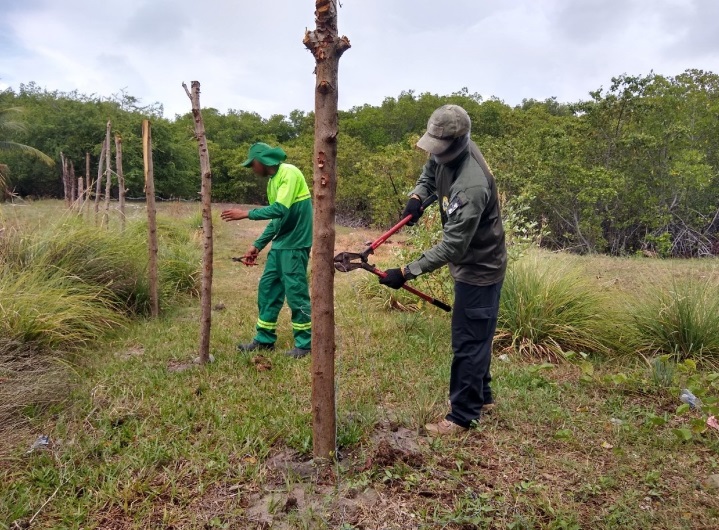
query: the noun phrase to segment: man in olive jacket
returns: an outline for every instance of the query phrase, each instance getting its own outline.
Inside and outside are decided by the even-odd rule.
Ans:
[[[455,281],[455,299],[452,317],[452,346],[454,355],[451,368],[450,389],[451,410],[443,421],[425,426],[431,434],[439,435],[466,431],[492,406],[490,366],[493,335],[496,329],[500,295],[507,264],[507,257],[497,189],[493,175],[479,149],[470,138],[471,120],[464,109],[456,105],[445,105],[436,110],[430,118],[426,133],[416,145],[429,153],[430,157],[411,195],[403,216],[412,214],[415,223],[422,214],[421,203],[433,193],[437,193],[443,228],[442,241],[423,253],[420,258],[400,269],[390,269],[380,283],[398,289],[407,281],[435,270],[447,264]]]

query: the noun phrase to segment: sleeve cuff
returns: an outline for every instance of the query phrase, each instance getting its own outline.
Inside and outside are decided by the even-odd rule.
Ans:
[[[422,258],[407,265],[407,268],[414,277],[416,277],[420,276],[423,272],[421,263],[423,259],[423,256]]]
[[[254,217],[254,213],[255,213],[257,209],[253,209],[248,212],[248,219],[253,220],[258,220]]]
[[[413,195],[418,195],[416,196],[420,197],[420,201],[423,202],[427,199],[428,195],[426,195],[425,190],[421,187],[416,187],[415,189],[411,191],[408,195],[409,198]]]

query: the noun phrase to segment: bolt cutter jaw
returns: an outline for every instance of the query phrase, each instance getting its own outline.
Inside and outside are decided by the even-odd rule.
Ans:
[[[341,272],[348,272],[359,269],[373,270],[375,268],[367,262],[367,258],[361,253],[341,252],[334,257],[334,263],[335,269]]]

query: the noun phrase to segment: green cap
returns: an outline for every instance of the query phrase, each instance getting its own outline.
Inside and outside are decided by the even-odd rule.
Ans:
[[[250,167],[254,159],[256,159],[262,164],[269,167],[278,165],[285,160],[287,157],[286,153],[279,147],[273,148],[266,143],[258,142],[250,146],[248,158],[242,165],[245,167]]]
[[[463,108],[457,105],[448,104],[441,107],[433,112],[428,122],[427,131],[418,142],[417,146],[425,151],[435,155],[445,152],[450,146],[455,139],[463,136],[469,133],[471,128],[471,121],[469,116]]]

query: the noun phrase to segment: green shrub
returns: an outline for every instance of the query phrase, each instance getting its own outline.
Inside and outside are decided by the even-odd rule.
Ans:
[[[669,289],[654,285],[647,287],[632,305],[631,310],[637,349],[645,353],[656,354],[671,354],[678,360],[690,358],[697,360],[717,360],[719,356],[719,286],[708,281],[690,280],[674,281]]]
[[[608,353],[618,341],[617,319],[608,308],[607,301],[597,288],[583,277],[582,271],[570,261],[533,255],[529,255],[510,266],[505,280],[501,298],[498,331],[496,342],[500,347],[508,348],[528,357],[561,360],[563,352],[574,351],[589,353]]]

